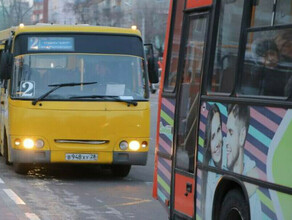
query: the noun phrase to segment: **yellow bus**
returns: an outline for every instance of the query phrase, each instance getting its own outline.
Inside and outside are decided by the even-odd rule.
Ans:
[[[12,164],[16,173],[27,173],[33,164],[64,163],[84,163],[110,165],[113,175],[121,177],[127,176],[132,165],[146,165],[149,146],[150,124],[149,83],[140,31],[124,28],[102,27],[79,25],[70,26],[52,25],[40,25],[28,26],[21,25],[0,32],[0,42],[5,42],[5,48],[2,53],[0,74],[2,83],[1,106],[1,153],[5,158],[6,164]]]

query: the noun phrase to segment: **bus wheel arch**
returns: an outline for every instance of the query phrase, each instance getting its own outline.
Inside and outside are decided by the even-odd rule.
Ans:
[[[224,212],[230,204],[235,204],[236,206],[236,200],[237,202],[240,207],[236,207],[236,209],[239,209],[244,210],[244,215],[242,219],[247,220],[251,219],[250,218],[250,210],[249,199],[247,191],[243,183],[239,180],[233,177],[229,176],[223,176],[218,183],[216,189],[214,196],[213,205],[212,215],[212,219],[219,220],[223,219],[222,218],[222,214],[227,214],[225,213],[221,213],[222,209]],[[233,199],[232,203],[231,199]],[[225,218],[226,220],[226,215]]]

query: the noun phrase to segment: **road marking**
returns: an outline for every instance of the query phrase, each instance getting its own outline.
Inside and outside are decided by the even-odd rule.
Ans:
[[[152,201],[150,200],[142,199],[138,198],[126,197],[122,197],[122,198],[130,200],[134,200],[134,202],[129,202],[123,203],[112,205],[110,206],[115,207],[125,206],[136,205],[142,203],[147,203]]]
[[[127,206],[134,205],[138,205],[138,204],[151,202],[151,200],[142,200],[138,201],[132,202],[123,203],[112,205],[110,206],[115,207]]]
[[[4,182],[0,177],[0,184],[4,184]]]
[[[21,205],[25,205],[25,203],[15,192],[10,189],[3,189],[3,190],[16,204]]]
[[[40,220],[40,219],[36,214],[32,213],[25,213],[26,217],[31,220]]]
[[[153,185],[153,182],[143,182],[147,185]]]

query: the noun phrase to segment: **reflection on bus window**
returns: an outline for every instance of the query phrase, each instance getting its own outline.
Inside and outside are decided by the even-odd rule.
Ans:
[[[292,8],[292,4],[291,0],[281,0],[277,2],[276,12],[275,23],[276,24],[291,24],[292,22],[292,16],[291,12]]]
[[[212,92],[216,92],[229,93],[232,91],[237,59],[239,39],[240,30],[240,26],[243,9],[242,10],[244,1],[236,1],[230,2],[226,1],[222,1],[219,20],[217,39],[213,72],[212,82]]]
[[[257,32],[252,32],[248,34],[248,39],[246,47],[242,80],[241,89],[241,93],[245,95],[255,95],[274,96],[278,97],[285,96],[289,96],[291,92],[292,80],[291,76],[292,64],[292,29],[288,29],[286,30],[272,30]]]
[[[195,171],[194,170],[194,158],[196,142],[196,119],[197,115],[196,112],[198,109],[198,98],[200,90],[201,71],[202,67],[204,50],[205,46],[205,37],[207,22],[207,17],[199,17],[201,18],[192,19],[190,23],[188,39],[185,46],[184,68],[183,79],[180,90],[180,99],[179,122],[177,150],[176,167],[183,170],[191,172]]]
[[[270,26],[272,21],[272,15],[274,4],[274,0],[260,0],[255,8],[255,13],[253,17],[252,15],[251,26],[251,27],[268,26]]]
[[[95,84],[77,87],[67,87],[61,88],[48,96],[48,99],[69,99],[74,96],[103,95],[108,95],[127,96],[136,99],[144,99],[144,94],[143,87],[144,83],[143,72],[143,62],[141,58],[130,56],[108,55],[90,55],[76,54],[72,55],[48,54],[37,54],[35,55],[22,55],[15,58],[14,67],[15,74],[13,78],[12,94],[10,95],[14,98],[28,99],[37,98],[51,89],[50,84],[90,82],[98,82]],[[28,87],[32,87],[30,91]]]
[[[183,17],[183,4],[178,4],[177,2],[177,7],[182,7],[176,9],[175,23],[174,23],[172,40],[171,47],[171,51],[169,51],[171,55],[168,71],[166,74],[165,79],[165,88],[172,91],[174,90],[176,82],[177,71],[179,54],[180,45],[181,37],[181,31],[182,27],[181,25]],[[179,2],[180,0],[176,1]]]

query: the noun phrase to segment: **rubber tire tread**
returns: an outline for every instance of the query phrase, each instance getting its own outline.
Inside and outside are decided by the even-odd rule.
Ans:
[[[131,169],[131,165],[112,165],[111,171],[112,169],[112,174],[116,177],[126,177],[129,173]]]
[[[242,217],[237,219],[242,220],[250,220],[249,208],[248,201],[246,201],[242,193],[237,189],[233,189],[229,191],[224,198],[221,208],[220,214],[219,216],[219,220],[231,220],[231,218],[228,218],[228,214],[229,214],[231,210],[235,208],[240,213],[240,217]],[[237,220],[233,218],[232,218],[232,220]]]
[[[13,167],[15,172],[19,174],[26,175],[31,168],[31,165],[30,164],[18,163],[13,163]]]
[[[3,155],[5,160],[5,164],[7,165],[11,165],[12,163],[9,162],[8,157],[8,145],[6,131],[4,134],[4,146]]]

